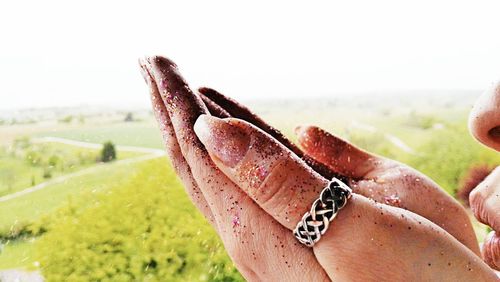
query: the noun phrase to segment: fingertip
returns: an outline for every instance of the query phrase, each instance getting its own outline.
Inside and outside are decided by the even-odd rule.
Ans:
[[[193,129],[195,133],[202,143],[203,143],[203,140],[205,140],[209,131],[208,122],[208,115],[204,114],[201,114],[196,120],[194,124]]]
[[[154,55],[150,56],[145,56],[143,60],[147,62],[149,64],[155,67],[172,67],[177,68],[177,65],[170,59],[166,57],[158,55]]]
[[[208,115],[201,115],[196,121],[194,125],[194,131],[209,153],[224,165],[228,167],[233,167],[243,159],[249,147],[250,140],[250,136],[238,121],[233,119],[220,119],[216,117]]]
[[[321,144],[325,131],[324,131],[318,127],[309,125],[302,125],[295,128],[295,133],[297,137],[298,142],[303,149],[307,151],[310,151],[321,145]]]
[[[295,127],[294,131],[299,140],[303,140],[315,135],[315,126],[305,125],[300,125]]]
[[[482,253],[484,261],[491,267],[496,270],[500,270],[500,234],[495,231],[491,231],[486,237],[482,246]]]
[[[205,95],[207,92],[213,91],[211,88],[207,87],[199,87],[198,90],[198,92]]]
[[[210,139],[218,135],[222,129],[224,122],[222,119],[206,114],[199,115],[194,124],[193,127],[194,132],[203,144],[210,142]]]

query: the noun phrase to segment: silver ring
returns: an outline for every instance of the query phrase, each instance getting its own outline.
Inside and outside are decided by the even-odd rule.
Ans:
[[[320,240],[327,230],[330,222],[334,219],[340,209],[344,207],[352,194],[352,189],[337,178],[333,178],[321,192],[319,198],[315,200],[309,212],[306,212],[293,231],[294,236],[298,239],[299,242],[309,247],[311,247]]]

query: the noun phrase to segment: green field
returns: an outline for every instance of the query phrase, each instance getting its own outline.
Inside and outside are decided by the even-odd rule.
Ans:
[[[56,209],[64,202],[70,201],[74,198],[87,199],[85,202],[92,202],[92,194],[102,191],[133,174],[136,169],[136,164],[117,164],[103,164],[97,165],[93,171],[87,174],[70,178],[60,183],[50,185],[43,189],[2,203],[0,203],[0,233],[3,233],[12,228],[16,228],[16,225],[23,226],[28,223],[32,222]]]
[[[38,143],[33,143],[26,138],[22,138],[17,142],[10,146],[4,146],[0,148],[0,196],[16,192],[18,191],[55,178],[59,176],[75,172],[95,165],[99,160],[99,156],[100,150],[96,149],[83,148],[71,145],[50,142]],[[116,154],[118,160],[139,156],[139,153],[126,151],[121,151]]]
[[[138,169],[137,164],[100,164],[93,173],[71,178],[64,182],[51,185],[44,189],[32,193],[6,202],[0,203],[0,234],[15,234],[31,228],[38,228],[38,224],[46,224],[47,220],[50,220],[50,216],[57,217],[56,211],[64,207],[74,207],[73,202],[78,202],[77,209],[83,209],[95,202],[95,195],[99,193],[104,193],[109,189],[117,185],[122,180],[134,174]],[[4,250],[0,255],[0,269],[24,266],[31,266],[34,259],[32,251],[32,237],[15,240],[5,240],[4,245]]]
[[[20,239],[18,240],[5,242],[2,248],[2,252],[0,256],[0,269],[22,268],[31,269],[35,268],[34,264],[35,260],[33,248],[34,248],[34,243],[33,239]]]
[[[0,203],[0,269],[23,267],[40,270],[49,281],[58,281],[69,276],[75,280],[98,280],[120,277],[124,280],[156,281],[167,276],[177,281],[231,281],[240,279],[215,234],[190,203],[165,158],[134,163],[86,164],[58,172],[55,177],[82,169],[91,169],[86,174],[69,178],[63,182],[51,184],[38,191]],[[297,124],[316,124],[329,130],[372,152],[404,162],[420,170],[435,180],[449,193],[453,195],[470,168],[479,165],[500,165],[500,155],[483,147],[470,137],[466,129],[467,104],[450,105],[447,101],[430,105],[410,102],[399,105],[394,102],[375,107],[370,103],[357,104],[321,103],[288,103],[280,107],[257,104],[253,108],[294,141],[293,130]],[[163,148],[159,132],[152,119],[139,122],[104,122],[97,124],[84,124],[81,128],[58,126],[57,130],[33,130],[35,137],[47,136],[58,137],[95,143],[100,143],[110,140],[115,144],[154,148]],[[0,166],[15,168],[20,178],[24,179],[38,170],[25,165],[26,161],[9,159],[9,162],[1,161]],[[412,149],[414,153],[408,152],[388,140],[387,135],[395,136]],[[62,158],[70,159],[76,149],[57,145]],[[129,155],[119,152],[119,158],[135,157],[136,153]],[[478,225],[477,230],[480,237],[484,232],[484,227]],[[30,184],[25,180],[19,187]]]
[[[155,123],[151,120],[148,122],[121,122],[100,124],[92,126],[88,126],[83,130],[80,128],[75,129],[73,128],[69,129],[59,128],[61,129],[37,133],[36,136],[46,136],[59,137],[93,143],[102,143],[110,140],[116,144],[123,145],[144,147],[153,148],[158,148],[162,149],[163,145],[160,133]]]

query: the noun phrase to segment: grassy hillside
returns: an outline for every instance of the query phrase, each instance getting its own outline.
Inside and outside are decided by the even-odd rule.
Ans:
[[[158,148],[162,149],[163,145],[160,133],[154,121],[150,119],[146,122],[118,122],[98,124],[84,129],[80,128],[60,128],[57,130],[46,131],[37,133],[37,136],[49,136],[58,137],[94,143],[102,143],[109,140],[116,144],[123,145],[144,147],[153,148]]]
[[[100,150],[85,148],[58,143],[35,143],[27,137],[17,139],[8,146],[0,146],[0,196],[16,192],[18,191],[55,178],[59,176],[75,172],[96,165],[100,160]],[[133,152],[121,151],[116,154],[118,160],[139,156],[140,154]]]

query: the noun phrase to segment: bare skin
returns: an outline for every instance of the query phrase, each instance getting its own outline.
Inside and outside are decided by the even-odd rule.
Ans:
[[[500,167],[497,167],[489,176],[472,191],[469,198],[470,206],[476,217],[480,222],[490,226],[493,230],[487,237],[484,242],[481,250],[484,259],[493,269],[500,270]],[[494,150],[500,151],[500,81],[485,91],[475,104],[469,116],[469,127],[472,134],[477,140]]]
[[[276,224],[273,218],[264,211],[222,173],[218,170],[197,138],[193,129],[194,122],[200,114],[209,113],[200,98],[187,88],[175,69],[175,65],[167,59],[159,57],[151,57],[140,62],[145,80],[149,86],[153,108],[165,141],[167,153],[188,194],[198,208],[212,224],[219,234],[228,253],[243,276],[250,281],[270,280],[275,281],[286,280],[295,281],[299,277],[307,277],[313,281],[329,281],[328,277],[310,250],[300,245],[283,226]]]
[[[487,237],[484,242],[482,248],[482,254],[484,259],[493,269],[500,270],[500,233],[498,232],[500,229],[500,167],[497,167],[490,175],[471,192],[470,197],[470,202],[471,208],[474,214],[479,221],[490,226],[493,230]]]
[[[500,81],[499,81],[490,87],[490,89],[486,90],[476,102],[469,116],[469,129],[473,136],[479,141],[485,145],[497,151],[500,151]]]
[[[192,92],[178,73],[176,65],[167,59],[159,57],[153,57],[142,61],[143,72],[151,90],[153,105],[162,130],[169,155],[194,202],[211,221],[221,237],[229,254],[245,278],[254,281],[262,280],[319,281],[330,279],[344,281],[444,280],[455,281],[496,281],[493,272],[471,251],[437,225],[414,213],[375,202],[361,195],[354,195],[332,224],[329,230],[317,245],[312,249],[301,246],[291,234],[291,230],[328,181],[313,170],[299,157],[271,136],[250,124],[238,119],[223,120],[208,115],[208,110],[199,96]]]
[[[328,166],[333,170],[348,175],[353,179],[350,184],[354,191],[378,202],[406,209],[418,214],[430,220],[444,229],[477,254],[479,254],[479,247],[472,226],[464,208],[433,181],[421,173],[401,163],[368,153],[345,141],[319,128],[312,126],[300,127],[296,129],[298,140],[305,153]]]
[[[440,226],[477,254],[479,254],[479,247],[469,218],[464,208],[454,199],[443,191],[437,184],[421,173],[403,164],[368,153],[343,140],[316,127],[298,127],[296,131],[302,150],[296,146],[278,131],[270,126],[244,106],[212,89],[201,87],[200,92],[202,97],[211,104],[226,110],[226,114],[222,116],[217,115],[217,110],[212,111],[220,118],[235,117],[245,120],[269,134],[304,160],[310,167],[321,175],[328,179],[336,177],[347,183],[358,193],[378,202],[412,211],[430,220]]]
[[[298,148],[277,130],[267,124],[250,110],[237,102],[210,88],[200,88],[199,92],[212,114],[220,118],[237,117],[255,125],[275,138],[303,159],[312,168],[327,179],[341,176],[344,181],[349,182],[356,187],[356,180],[333,171],[327,166],[315,160],[307,154],[307,147],[314,148],[322,143],[315,144],[309,140],[324,139],[328,143],[330,138],[330,146],[326,146],[325,155],[330,151],[337,151],[331,155],[342,153],[338,148],[348,149],[347,151],[362,151],[340,139],[333,136],[329,138],[320,138],[330,135],[317,128],[311,127],[300,127],[296,129],[305,152]],[[494,229],[483,242],[481,252],[484,259],[493,269],[499,270],[500,260],[500,233],[494,230],[500,230],[499,223],[500,217],[498,193],[500,193],[499,168],[472,192],[470,198],[470,204],[473,211],[478,220]],[[476,103],[470,115],[469,124],[471,132],[476,139],[492,149],[500,148],[500,80],[487,90]],[[460,229],[460,221],[469,224],[467,217],[463,214],[463,209],[453,200],[447,199],[449,207],[442,210],[440,205],[435,205],[429,209],[423,209],[418,203],[418,199],[410,196],[410,200],[414,205],[404,207],[427,218],[436,223],[443,223],[449,226],[442,226],[458,239],[463,238],[468,238],[467,242],[462,239],[462,243],[468,244],[471,249],[477,252],[477,243],[469,239],[473,238],[469,229],[464,235]],[[377,195],[374,199],[393,206],[402,206],[401,198],[389,193],[395,189],[387,189],[381,184],[379,190],[369,188],[359,192],[370,198],[373,193]],[[392,171],[398,168],[409,172],[405,177],[417,179],[427,178],[420,173],[402,164],[396,163],[390,160],[383,160],[389,164],[393,163]],[[457,220],[456,225],[441,214],[457,208],[461,210],[460,215],[451,220]],[[342,171],[336,163],[334,158],[325,158],[332,168]],[[420,191],[413,185],[404,185],[402,190],[413,190],[413,195]],[[433,181],[427,181],[427,185],[431,186],[431,190],[441,190]],[[324,158],[320,151],[311,154],[319,159]],[[361,176],[361,182],[371,181],[367,176]],[[224,115],[218,114],[217,108],[226,111]],[[348,159],[351,160],[351,156],[347,154]]]
[[[217,117],[222,118],[235,117],[247,121],[270,135],[302,159],[315,171],[327,179],[331,179],[335,177],[347,183],[350,179],[344,175],[342,175],[333,171],[327,166],[315,160],[306,154],[278,130],[271,126],[245,106],[213,89],[205,87],[203,87],[198,90],[202,99],[206,104],[211,114]]]

